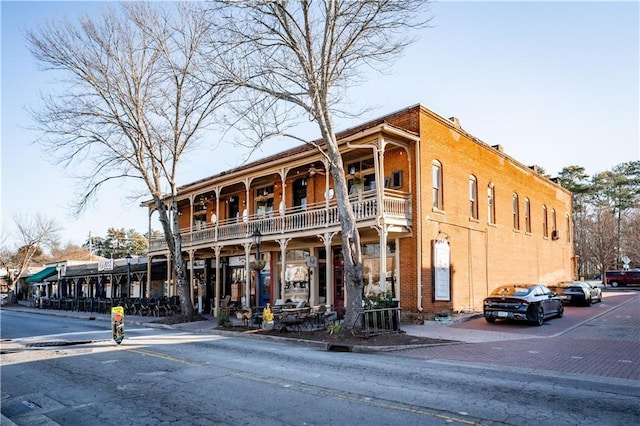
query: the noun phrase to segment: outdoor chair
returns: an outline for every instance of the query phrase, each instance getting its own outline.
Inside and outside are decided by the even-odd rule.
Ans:
[[[225,315],[228,317],[230,314],[230,295],[226,295],[220,302],[219,307],[220,315]],[[214,306],[216,306],[212,304],[212,310],[211,314],[214,314]]]

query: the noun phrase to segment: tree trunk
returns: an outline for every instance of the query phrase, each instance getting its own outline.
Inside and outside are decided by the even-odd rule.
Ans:
[[[330,167],[334,182],[338,207],[338,212],[341,224],[342,249],[344,265],[344,280],[346,293],[345,314],[344,326],[348,329],[362,329],[362,319],[359,315],[362,309],[363,280],[361,244],[355,216],[349,199],[347,183],[344,172],[344,167],[340,153],[337,149],[338,144],[334,140],[334,144],[328,144],[328,153],[332,163]],[[328,137],[336,136],[329,132],[322,132]]]
[[[172,196],[171,207],[169,210],[164,201],[157,197],[155,200],[160,222],[163,228],[165,239],[171,255],[180,302],[182,314],[185,318],[190,318],[194,316],[194,311],[190,296],[189,287],[186,277],[186,266],[182,255],[181,244],[181,237],[179,223],[179,216],[177,213],[177,200],[175,196]],[[169,219],[169,211],[174,212]]]

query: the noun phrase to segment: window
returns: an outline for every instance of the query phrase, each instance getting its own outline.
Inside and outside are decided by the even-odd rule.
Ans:
[[[273,214],[274,192],[274,188],[273,185],[261,188],[260,188],[255,191],[256,214],[261,216]]]
[[[435,159],[432,164],[432,188],[433,186],[432,198],[433,208],[442,210],[443,208],[442,178],[442,166],[440,162]]]
[[[542,205],[542,226],[543,236],[544,238],[548,238],[548,224],[547,209],[546,205]]]
[[[391,187],[395,189],[401,188],[402,186],[402,173],[401,169],[396,171],[392,172],[391,181]]]
[[[515,230],[519,230],[520,228],[519,205],[519,198],[517,193],[513,193],[512,200],[512,207],[513,223],[513,227]]]
[[[306,209],[307,201],[307,180],[304,178],[294,180],[293,185],[293,206],[302,209]]]
[[[556,212],[555,209],[552,209],[551,212],[551,228],[552,232],[556,232],[557,230],[556,216]]]
[[[490,183],[487,188],[487,206],[488,210],[487,215],[487,220],[489,224],[496,224],[495,215],[495,191],[494,184]]]
[[[525,230],[527,233],[531,233],[531,216],[530,201],[527,197],[524,200],[524,205],[525,225]]]
[[[239,197],[236,195],[234,195],[229,197],[228,202],[228,219],[233,220],[237,220],[239,216]]]
[[[477,180],[475,176],[471,175],[469,178],[469,190],[470,212],[470,217],[473,219],[478,219],[478,204],[477,199],[478,191]]]
[[[570,226],[571,224],[569,216],[570,215],[565,215],[566,241],[567,243],[571,243],[571,232],[570,234],[571,228]]]

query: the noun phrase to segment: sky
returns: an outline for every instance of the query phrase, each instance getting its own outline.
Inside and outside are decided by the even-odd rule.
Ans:
[[[421,104],[445,118],[456,116],[465,130],[490,145],[502,144],[506,154],[527,165],[539,165],[552,177],[569,165],[583,166],[590,175],[611,169],[617,164],[640,159],[640,35],[639,31],[640,7],[637,1],[613,2],[525,2],[441,1],[431,4],[431,25],[420,32],[418,41],[406,49],[403,56],[382,73],[368,72],[364,83],[350,88],[347,94],[355,107],[370,107],[370,111],[359,119],[336,119],[337,130],[345,129],[416,104]],[[141,199],[132,199],[131,182],[120,181],[101,190],[95,203],[77,217],[71,208],[78,186],[71,171],[51,163],[40,146],[34,143],[36,135],[28,129],[33,123],[25,108],[37,104],[39,94],[52,89],[52,76],[38,69],[26,46],[24,34],[52,17],[65,16],[73,19],[84,13],[94,14],[105,2],[15,2],[1,0],[1,84],[0,243],[16,244],[15,218],[38,214],[56,220],[61,228],[61,243],[83,244],[90,234],[104,237],[109,227],[132,229],[145,234],[149,225],[147,210],[139,206]],[[180,174],[181,185],[219,173],[238,165],[247,154],[218,133],[207,137],[220,143],[208,144],[185,159]],[[279,141],[264,147],[254,159],[279,152],[292,146]],[[306,126],[299,131],[307,138],[315,139],[320,136],[313,126]]]

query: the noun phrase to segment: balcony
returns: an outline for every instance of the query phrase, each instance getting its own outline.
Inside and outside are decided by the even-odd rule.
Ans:
[[[271,236],[283,236],[292,237],[308,235],[322,231],[339,231],[341,227],[336,200],[332,199],[328,205],[324,202],[286,209],[282,212],[275,212],[264,215],[249,215],[244,217],[221,220],[214,224],[198,230],[181,229],[182,248],[195,248],[221,242],[236,243],[250,239],[255,229],[259,229],[265,239]],[[352,207],[358,227],[362,228],[383,223],[407,229],[412,226],[411,201],[409,194],[399,191],[385,189],[380,207],[376,190],[367,191],[351,198]],[[155,238],[150,241],[149,253],[166,250],[168,246],[163,238]]]

